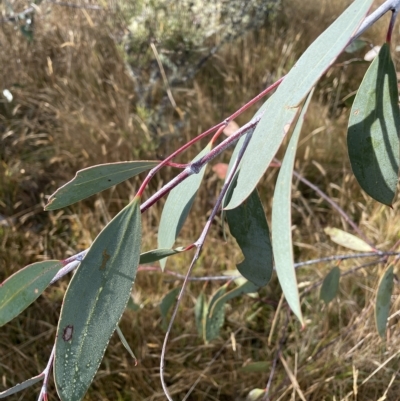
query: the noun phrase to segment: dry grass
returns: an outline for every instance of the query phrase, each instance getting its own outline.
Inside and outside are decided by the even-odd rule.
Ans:
[[[179,131],[174,127],[179,118],[170,108],[161,126],[154,131],[144,110],[137,107],[132,80],[125,71],[123,58],[110,35],[124,28],[122,21],[112,12],[86,11],[47,5],[36,22],[34,42],[30,43],[11,25],[3,24],[0,31],[1,89],[9,88],[15,97],[12,104],[0,103],[0,214],[7,217],[8,225],[0,225],[0,282],[26,264],[45,258],[63,258],[87,247],[112,215],[136,192],[138,179],[61,211],[44,213],[42,207],[47,195],[73,176],[76,170],[97,163],[163,156],[183,142],[224,118],[288,70],[306,47],[335,17],[348,1],[306,2],[297,0],[284,3],[284,15],[257,33],[250,33],[225,46],[200,72],[191,84],[174,89],[174,97],[183,113]],[[326,307],[318,299],[318,288],[307,290],[322,279],[332,266],[322,264],[299,271],[303,310],[308,324],[303,331],[284,305],[278,312],[280,293],[276,278],[261,293],[260,303],[248,297],[230,302],[220,338],[205,346],[197,336],[193,311],[196,297],[202,291],[211,296],[219,285],[192,283],[183,302],[168,348],[166,378],[175,399],[182,399],[197,378],[201,378],[189,400],[242,400],[251,389],[265,387],[280,341],[283,359],[300,384],[297,393],[282,362],[278,362],[270,392],[272,400],[296,400],[302,392],[306,400],[376,400],[380,399],[397,400],[400,386],[397,379],[399,338],[397,316],[391,318],[387,339],[382,342],[374,327],[373,302],[378,279],[384,268],[383,264],[362,269],[342,279],[338,299]],[[356,221],[368,238],[381,249],[389,249],[399,239],[398,202],[390,209],[378,205],[361,192],[350,171],[345,143],[346,109],[343,99],[359,85],[365,66],[353,64],[347,67],[333,66],[320,83],[308,116],[298,153],[297,170],[327,193]],[[139,361],[136,368],[118,340],[113,337],[98,374],[85,400],[163,400],[158,369],[163,335],[159,303],[165,293],[180,283],[163,274],[140,272],[133,293],[141,309],[124,313],[121,326]],[[44,296],[0,331],[0,369],[1,389],[34,376],[43,369],[49,356],[67,279],[45,291]],[[302,184],[293,182],[293,218],[296,261],[346,252],[330,242],[323,230],[327,225],[351,230],[344,221],[316,194]],[[224,244],[219,227],[214,225],[195,275],[214,275],[234,267],[241,255],[232,240]],[[186,245],[198,235],[221,183],[210,171],[182,236]],[[155,247],[160,207],[155,207],[143,216],[144,234],[143,249]],[[259,187],[269,216],[276,171],[271,171]],[[174,258],[169,268],[183,273],[188,266],[189,256]],[[384,40],[385,25],[381,24],[366,36],[376,44]],[[266,362],[266,366],[257,373],[243,372],[242,367],[257,361]],[[172,174],[166,170],[151,186],[152,191],[162,185]],[[37,393],[31,389],[11,399],[36,400]],[[344,262],[340,266],[343,272],[362,262]],[[395,288],[392,312],[400,309]],[[253,110],[238,119],[240,125],[252,116]],[[221,349],[221,354],[212,364],[208,364]],[[199,147],[184,157],[193,157]],[[278,324],[271,334],[274,318]]]

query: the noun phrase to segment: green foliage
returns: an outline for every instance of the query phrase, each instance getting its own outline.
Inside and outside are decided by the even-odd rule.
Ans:
[[[348,150],[353,172],[363,190],[376,200],[391,207],[396,193],[399,173],[400,155],[400,146],[399,129],[400,123],[399,96],[397,86],[397,77],[395,67],[391,58],[389,44],[385,43],[382,47],[378,56],[374,59],[365,75],[353,104],[349,121],[348,136]]]
[[[326,276],[321,287],[320,294],[320,298],[327,304],[331,302],[336,296],[339,288],[340,275],[340,271],[339,267],[335,266]]]
[[[274,95],[269,98],[255,115],[240,139],[238,133],[218,144],[216,136],[184,170],[194,174],[177,176],[140,205],[142,191],[100,232],[83,259],[78,254],[62,261],[47,261],[30,264],[0,285],[0,326],[17,316],[41,294],[55,276],[64,275],[79,264],[65,294],[55,342],[54,374],[57,391],[62,401],[82,401],[98,369],[112,334],[116,331],[123,345],[136,362],[135,357],[118,324],[125,309],[138,310],[138,306],[132,302],[131,291],[139,265],[159,261],[164,269],[167,257],[195,248],[196,252],[188,274],[199,259],[207,234],[218,210],[224,208],[230,230],[245,258],[237,266],[240,278],[230,277],[212,296],[209,303],[203,290],[197,298],[193,313],[198,333],[207,344],[217,338],[225,321],[225,305],[233,299],[249,293],[258,302],[258,291],[272,279],[274,261],[278,279],[288,305],[304,327],[293,254],[292,223],[292,182],[297,148],[305,117],[317,82],[341,52],[357,52],[366,42],[356,41],[348,45],[371,5],[373,0],[355,0],[335,22],[312,43],[285,78]],[[396,73],[390,54],[389,44],[385,44],[365,75],[353,105],[348,132],[348,148],[354,174],[363,189],[373,198],[387,205],[393,204],[399,175],[400,152],[399,134],[400,122]],[[136,38],[138,49],[146,42],[146,35],[152,34],[155,41],[162,41],[160,60],[173,71],[177,62],[168,58],[163,50],[176,47],[178,36],[183,44],[179,51],[192,52],[218,32],[216,20],[229,17],[231,9],[253,7],[254,13],[247,11],[246,18],[232,19],[235,29],[249,22],[258,23],[257,6],[262,8],[269,2],[210,2],[152,3],[151,14],[146,14],[149,3],[144,0],[136,3],[135,15],[130,18],[130,31]],[[152,161],[134,161],[100,165],[79,171],[75,178],[60,188],[50,198],[46,210],[62,208],[124,181],[151,168],[155,174],[167,163]],[[205,174],[207,164],[235,142],[236,146],[228,168],[234,179],[229,175],[198,240],[183,247],[172,249],[187,218]],[[266,215],[256,187],[298,117],[285,153],[277,180],[272,203],[272,246]],[[169,192],[162,212],[158,234],[158,249],[140,254],[142,233],[141,214]],[[383,275],[378,286],[375,313],[377,330],[381,338],[385,336],[393,289],[394,269],[391,265]],[[383,254],[364,241],[342,230],[328,227],[325,231],[335,243],[356,251]],[[160,306],[163,327],[167,330],[160,366],[163,373],[165,348],[170,330],[166,320],[173,307],[178,308],[177,295],[186,288],[187,280],[181,286],[175,287],[163,297]],[[340,268],[334,267],[323,280],[319,297],[327,304],[335,298],[339,288]],[[47,384],[49,372],[47,367],[42,374],[1,393],[0,398],[13,394],[43,379]],[[271,367],[271,362],[248,363],[241,372],[263,372]],[[247,396],[248,401],[265,397],[266,389],[254,389]],[[251,139],[236,171],[232,170],[246,139]],[[233,290],[227,290],[233,280],[242,281]],[[228,29],[227,39],[236,34]],[[254,104],[260,98],[254,98],[248,105]]]
[[[62,401],[72,401],[81,400],[85,394],[99,366],[110,338],[115,330],[129,299],[132,286],[138,266],[141,242],[141,220],[139,199],[135,198],[132,202],[121,211],[104,229],[95,240],[85,258],[71,281],[65,296],[57,332],[54,368],[55,381],[58,393]]]

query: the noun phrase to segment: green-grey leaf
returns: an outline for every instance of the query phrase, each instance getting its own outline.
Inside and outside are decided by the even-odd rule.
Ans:
[[[162,212],[158,235],[158,247],[171,249],[188,215],[194,201],[195,196],[200,185],[205,171],[204,166],[198,174],[193,174],[170,192]],[[211,143],[209,143],[203,151],[198,154],[193,161],[199,160],[211,150]],[[160,260],[160,264],[163,270],[166,264],[167,258]]]
[[[121,211],[104,229],[97,237],[73,277],[65,295],[57,332],[54,368],[54,374],[57,391],[62,401],[79,401],[83,398],[97,371],[110,338],[114,331],[129,300],[133,282],[135,278],[139,261],[141,241],[141,220],[139,199],[135,198],[132,202]]]
[[[375,316],[376,324],[379,335],[383,338],[385,337],[386,331],[387,320],[389,316],[391,302],[391,298],[393,290],[393,280],[394,282],[393,266],[390,266],[385,272],[381,278],[378,288],[376,300],[375,311]]]
[[[256,128],[242,161],[237,185],[227,209],[234,209],[244,201],[253,191],[273,159],[292,123],[295,118],[298,106],[318,80],[344,49],[362,21],[374,0],[355,0],[332,25],[319,36],[303,54],[282,82],[273,96],[268,101],[269,105]]]
[[[195,310],[195,315],[196,325],[199,336],[199,337],[203,338],[204,336],[204,330],[206,318],[207,310],[207,306],[205,298],[203,291],[198,297],[196,301]]]
[[[207,343],[211,341],[219,336],[219,332],[224,322],[225,315],[225,311],[224,307],[220,308],[211,316],[211,311],[216,301],[224,295],[226,291],[228,283],[219,288],[218,290],[213,296],[208,306],[205,324],[204,337],[205,342]]]
[[[207,311],[205,327],[205,341],[207,342],[211,341],[219,335],[219,331],[223,324],[225,316],[225,303],[232,299],[240,296],[244,294],[252,293],[256,292],[260,287],[249,281],[246,281],[245,283],[230,291],[226,293],[228,283],[221,287],[214,296],[213,296]]]
[[[254,190],[248,199],[235,209],[226,211],[227,219],[231,233],[235,238],[242,251],[245,258],[242,262],[237,265],[237,268],[244,277],[260,287],[266,285],[269,281],[272,275],[273,269],[273,256],[268,226],[264,211],[257,190]]]
[[[0,399],[8,397],[10,395],[14,394],[23,390],[43,380],[44,379],[44,375],[43,373],[39,375],[29,379],[10,388],[2,392],[0,392]]]
[[[167,327],[167,315],[172,306],[176,303],[176,299],[181,289],[181,287],[176,287],[166,294],[163,298],[160,304],[160,310],[163,322],[163,328],[166,329]]]
[[[303,107],[289,143],[280,170],[277,181],[273,200],[272,213],[272,244],[274,252],[275,265],[278,278],[283,292],[290,307],[303,325],[299,296],[293,258],[293,250],[291,230],[291,191],[292,177],[298,141],[306,112],[312,96],[313,90],[309,95]]]
[[[158,261],[166,257],[171,256],[184,251],[185,248],[181,247],[179,247],[175,249],[158,249],[149,251],[141,254],[140,257],[140,264],[147,264],[152,263],[156,261]]]
[[[345,48],[345,52],[348,53],[354,53],[362,49],[366,46],[366,42],[365,41],[360,39],[357,39],[353,41]]]
[[[78,171],[73,179],[58,189],[49,199],[48,203],[44,210],[54,210],[62,208],[77,202],[120,183],[158,165],[161,162],[155,161],[133,161],[131,162],[123,162],[104,164],[94,166]]]
[[[59,269],[63,267],[62,263],[57,260],[50,260],[31,264],[20,270],[11,276],[0,285],[0,326],[4,325],[18,315],[39,297],[57,273]]]
[[[265,361],[259,361],[261,362],[256,362],[250,363],[240,369],[241,372],[252,373],[262,372],[266,372],[270,366],[270,363]]]
[[[362,189],[374,199],[386,205],[391,205],[395,197],[398,179],[400,160],[400,144],[399,140],[400,114],[398,103],[399,98],[397,86],[397,79],[395,67],[391,58],[389,44],[385,43],[365,74],[353,104],[349,121],[348,135],[347,139],[349,156],[353,172]]]
[[[339,267],[335,266],[326,276],[322,284],[320,292],[320,298],[328,305],[336,296],[339,288],[340,272]]]
[[[129,345],[119,326],[117,324],[116,329],[117,333],[121,341],[121,342],[127,351],[134,360],[135,362],[135,366],[137,363],[137,359]]]

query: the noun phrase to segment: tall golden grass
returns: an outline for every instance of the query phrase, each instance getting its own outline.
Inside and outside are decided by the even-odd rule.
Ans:
[[[7,218],[0,226],[0,281],[29,263],[46,258],[63,258],[88,247],[105,224],[135,194],[140,178],[60,211],[44,213],[42,208],[48,195],[71,178],[78,169],[100,163],[164,156],[181,144],[224,118],[286,72],[317,35],[343,10],[348,1],[307,2],[293,0],[282,2],[281,14],[256,33],[249,33],[224,46],[187,85],[173,89],[173,95],[183,115],[177,117],[171,107],[160,127],[151,127],[151,111],[138,107],[133,81],[125,69],[123,53],[114,40],[124,27],[123,16],[104,3],[104,11],[77,9],[44,3],[35,19],[34,41],[30,42],[11,24],[3,23],[0,30],[1,89],[9,89],[15,98],[12,103],[0,102],[0,214]],[[332,265],[321,264],[298,271],[306,327],[303,332],[285,306],[277,310],[281,297],[276,278],[261,293],[261,302],[246,298],[230,302],[220,338],[205,346],[197,336],[193,310],[196,297],[202,290],[210,297],[219,283],[192,283],[184,300],[168,346],[166,380],[175,399],[182,399],[195,381],[200,378],[189,400],[243,400],[251,389],[265,387],[278,352],[281,356],[271,383],[270,400],[397,400],[400,389],[398,378],[399,360],[397,355],[399,347],[397,317],[392,316],[386,341],[381,340],[375,330],[373,307],[377,281],[384,268],[383,264],[359,270],[341,280],[340,293],[334,302],[325,307],[318,299],[318,288],[306,290],[322,280]],[[320,82],[313,104],[308,114],[295,168],[323,190],[349,214],[380,249],[389,249],[399,239],[398,202],[390,209],[376,204],[361,192],[350,170],[345,143],[347,109],[343,99],[357,89],[366,68],[364,64],[343,65],[351,56],[342,56]],[[125,312],[120,325],[140,362],[136,368],[117,338],[113,338],[97,376],[85,400],[163,400],[158,368],[163,337],[159,304],[164,294],[180,283],[169,276],[153,272],[139,272],[132,295],[141,310]],[[0,368],[1,390],[37,374],[45,367],[55,335],[58,315],[68,279],[48,289],[36,303],[0,330]],[[351,231],[347,224],[316,194],[294,179],[293,190],[293,231],[296,261],[347,252],[329,241],[323,230],[327,225]],[[223,242],[219,227],[214,225],[195,275],[214,275],[233,268],[241,256],[232,241]],[[187,243],[198,235],[221,185],[210,169],[182,236]],[[143,215],[144,249],[154,248],[161,207],[156,206]],[[268,217],[276,172],[271,171],[259,186]],[[384,20],[365,36],[373,44],[384,43],[386,25]],[[189,262],[187,255],[174,259],[169,268],[184,274]],[[158,188],[173,175],[168,169],[153,181],[149,189]],[[266,362],[259,371],[250,374],[242,368],[253,362]],[[37,399],[36,388],[30,388],[22,394],[24,400]],[[340,269],[345,270],[364,262],[341,262]],[[241,125],[253,115],[253,109],[238,120]],[[13,4],[19,11],[28,5],[22,2]],[[399,309],[399,300],[394,296],[393,312]],[[196,153],[198,147],[184,155],[188,160]],[[182,119],[179,130],[173,127],[178,117]]]

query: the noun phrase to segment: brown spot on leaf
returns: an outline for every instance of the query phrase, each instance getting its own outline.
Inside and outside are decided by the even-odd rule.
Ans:
[[[74,327],[72,325],[68,325],[64,328],[62,337],[64,341],[70,341],[72,338]]]
[[[108,253],[107,255],[107,250],[105,250],[107,249],[103,250],[102,255],[103,259],[102,257],[102,263],[100,267],[100,270],[104,270],[106,266],[107,261],[109,260],[111,256]]]

